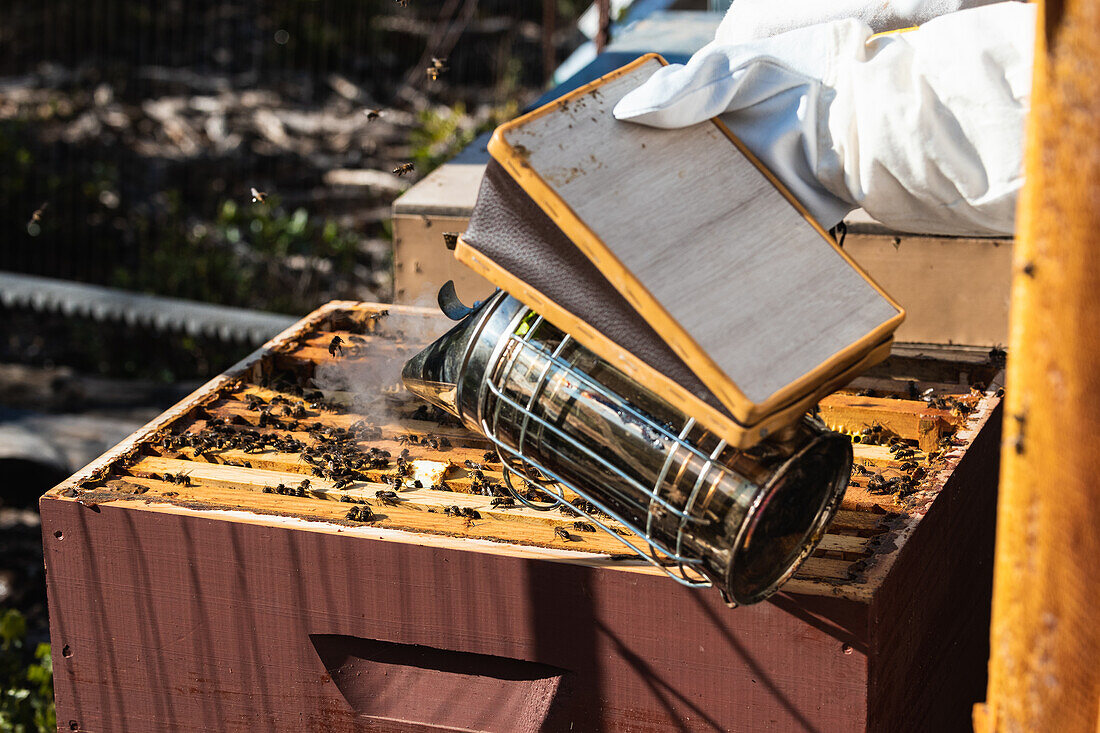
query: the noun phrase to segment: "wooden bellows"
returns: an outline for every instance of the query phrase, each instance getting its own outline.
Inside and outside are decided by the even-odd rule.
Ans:
[[[492,155],[467,232],[459,240],[455,257],[530,306],[607,361],[682,409],[732,444],[746,447],[787,424],[815,403],[888,354],[893,332],[905,316],[901,308],[875,284],[717,119],[679,130],[660,130],[615,120],[612,110],[617,101],[656,72],[665,62],[651,54],[496,130],[488,149]]]

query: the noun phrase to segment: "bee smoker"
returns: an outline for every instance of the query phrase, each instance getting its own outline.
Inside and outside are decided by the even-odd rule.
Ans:
[[[817,546],[839,505],[851,471],[851,442],[808,415],[746,450],[734,449],[683,412],[592,353],[507,293],[497,292],[405,365],[402,378],[408,390],[454,415],[491,441],[503,462],[505,482],[517,502],[546,511],[567,502],[567,489],[581,499],[579,512],[685,586],[717,585],[728,603],[751,604],[771,596]],[[613,529],[608,517],[625,526]]]

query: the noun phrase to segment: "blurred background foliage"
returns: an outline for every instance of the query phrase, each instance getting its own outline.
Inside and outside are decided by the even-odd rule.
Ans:
[[[53,733],[57,730],[53,696],[53,673],[50,643],[40,642],[32,649],[27,646],[27,626],[25,618],[17,609],[0,609],[0,730],[9,733]]]
[[[389,207],[404,183],[414,182],[487,130],[516,115],[544,86],[542,4],[484,0],[397,3],[393,0],[119,0],[31,2],[11,0],[0,11],[0,270],[74,280],[147,293],[300,315],[333,298],[389,300],[392,290]],[[106,374],[167,380],[189,378],[223,368],[241,355],[241,348],[150,337],[134,345],[126,334],[87,334],[90,324],[40,318],[31,324],[11,313],[12,330],[0,347],[0,360],[65,365]],[[329,185],[325,174],[338,168],[388,172],[405,162],[415,163],[415,173],[388,186]],[[553,45],[559,61],[581,40],[571,25],[588,3],[560,0]],[[424,73],[433,56],[446,58],[447,71],[435,82]],[[262,203],[250,200],[252,186],[269,195]],[[363,113],[370,108],[383,111],[373,122]]]

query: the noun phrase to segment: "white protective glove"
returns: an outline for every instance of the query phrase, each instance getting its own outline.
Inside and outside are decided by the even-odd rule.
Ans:
[[[999,0],[870,0],[778,0],[734,0],[717,30],[716,39],[725,44],[740,43],[764,38],[815,24],[851,18],[863,21],[876,33],[918,26],[944,14],[1001,1]]]
[[[685,127],[717,116],[773,171],[826,229],[833,226],[858,206],[883,223],[898,230],[947,235],[1012,235],[1016,201],[1022,183],[1023,125],[1029,106],[1036,7],[1008,1],[948,14],[913,30],[874,37],[871,28],[859,20],[847,19],[810,26],[749,43],[730,43],[721,35],[697,52],[686,65],[669,65],[622,99],[613,110],[616,118],[663,128]]]

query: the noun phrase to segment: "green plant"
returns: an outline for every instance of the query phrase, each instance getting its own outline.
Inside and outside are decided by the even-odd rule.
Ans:
[[[22,614],[13,608],[0,613],[0,731],[8,731],[12,733],[51,732],[56,731],[56,718],[53,695],[53,675],[50,645],[46,643],[38,644],[32,657],[24,647],[26,636],[26,622]]]
[[[498,125],[516,115],[518,108],[514,101],[502,105],[485,108],[475,115],[468,114],[464,103],[459,102],[450,107],[431,108],[419,112],[418,125],[410,133],[411,154],[419,175],[423,176],[458,153],[482,133],[493,129]]]

